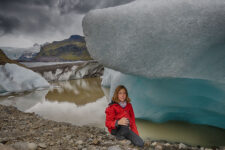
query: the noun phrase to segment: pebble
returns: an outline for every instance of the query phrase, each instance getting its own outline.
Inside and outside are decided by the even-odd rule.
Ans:
[[[69,143],[71,143],[71,144],[75,142],[71,139],[70,141],[69,139]]]
[[[162,150],[164,148],[160,145],[157,145],[155,148],[155,150]]]
[[[130,145],[131,143],[131,141],[129,140],[122,140],[119,142],[123,145]]]
[[[14,149],[19,150],[36,150],[37,149],[37,145],[35,143],[21,142],[17,142],[11,145]]]
[[[68,140],[69,140],[73,137],[71,135],[67,135],[66,138]]]
[[[181,143],[179,145],[179,149],[186,149],[187,147],[185,144]]]
[[[157,145],[157,142],[154,142],[150,145],[155,146]]]
[[[83,144],[83,141],[82,140],[79,140],[75,143],[79,145]]]
[[[50,142],[49,145],[52,146],[54,145],[54,142]]]
[[[121,150],[120,146],[118,145],[114,146],[112,146],[108,147],[108,150]]]
[[[94,139],[92,142],[92,144],[96,145],[100,144],[100,141],[98,139]]]
[[[37,144],[33,143],[27,143],[27,146],[29,150],[36,150],[37,148]]]
[[[82,150],[83,146],[82,148],[82,145],[79,145],[77,146],[78,150]]]
[[[44,143],[39,143],[38,145],[39,147],[44,149],[47,148],[46,144]]]
[[[151,146],[151,142],[149,141],[145,141],[144,145],[147,147],[150,147]]]
[[[168,147],[168,146],[172,145],[169,143],[165,143],[167,144],[163,144]]]

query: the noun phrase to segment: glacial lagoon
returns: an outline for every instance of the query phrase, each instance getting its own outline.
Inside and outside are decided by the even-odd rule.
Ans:
[[[61,122],[68,122],[75,125],[92,125],[97,127],[104,128],[105,114],[104,112],[109,102],[108,98],[109,96],[109,89],[101,87],[101,78],[88,78],[84,79],[56,82],[52,82],[50,88],[46,90],[35,91],[28,93],[23,93],[15,95],[0,97],[0,104],[7,105],[12,105],[16,107],[20,110],[26,112],[33,112],[43,117],[44,118]],[[141,136],[143,139],[150,138],[156,140],[167,140],[173,142],[181,142],[192,145],[212,146],[213,145],[225,145],[225,130],[223,129],[205,125],[199,125],[176,121],[171,121],[163,123],[155,123],[148,121],[142,119],[136,118],[136,123]]]

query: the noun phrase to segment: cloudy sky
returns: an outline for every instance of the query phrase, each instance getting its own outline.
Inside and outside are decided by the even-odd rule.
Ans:
[[[81,23],[84,16],[88,11],[95,9],[110,7],[120,5],[133,1],[135,0],[0,0],[0,47],[30,47],[35,43],[42,44],[46,42],[51,42],[55,40],[60,40],[68,38],[70,35],[74,34],[83,35],[82,27]]]

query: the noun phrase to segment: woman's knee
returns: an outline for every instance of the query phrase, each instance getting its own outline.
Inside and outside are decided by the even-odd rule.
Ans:
[[[143,147],[144,145],[144,140],[143,142],[142,138],[132,131],[130,131],[130,133],[128,137],[135,146]]]

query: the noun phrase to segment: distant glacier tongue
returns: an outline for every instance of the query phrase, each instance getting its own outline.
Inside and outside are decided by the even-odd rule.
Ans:
[[[110,8],[96,10],[92,11],[85,16],[82,23],[88,50],[93,58],[97,60],[105,66],[119,71],[123,73],[110,73],[104,76],[104,83],[110,84],[112,93],[116,85],[123,84],[127,86],[136,112],[136,117],[159,122],[170,120],[183,120],[194,123],[213,125],[218,127],[225,128],[225,26],[225,0],[142,0],[138,0],[128,4]],[[111,83],[105,79],[110,79],[111,75]]]

